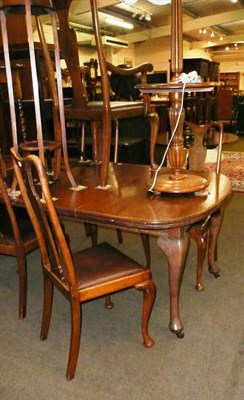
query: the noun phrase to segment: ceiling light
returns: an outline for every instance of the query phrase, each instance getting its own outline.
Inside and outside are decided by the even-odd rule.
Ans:
[[[220,36],[220,41],[223,41],[223,36]]]
[[[132,5],[136,3],[138,1],[136,0],[126,0],[126,3]]]
[[[150,2],[156,5],[163,5],[170,4],[171,2],[171,0],[147,0]],[[126,3],[132,5],[133,5],[138,1],[136,0],[125,0]]]
[[[145,18],[146,21],[151,21],[151,15],[148,13],[146,13]]]
[[[133,29],[133,24],[127,22],[120,19],[115,18],[111,17],[106,17],[106,21],[107,23],[115,26],[122,27],[128,29]]]
[[[225,49],[227,51],[229,51],[229,46],[226,46]]]
[[[212,31],[210,36],[213,38],[215,36],[214,31],[213,33]]]
[[[147,0],[150,2],[156,5],[163,5],[170,4],[171,2],[171,0]]]

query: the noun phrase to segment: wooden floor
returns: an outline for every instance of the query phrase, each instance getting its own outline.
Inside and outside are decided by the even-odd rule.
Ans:
[[[244,135],[240,136],[236,142],[225,144],[223,144],[223,151],[231,151],[240,152],[244,152]]]

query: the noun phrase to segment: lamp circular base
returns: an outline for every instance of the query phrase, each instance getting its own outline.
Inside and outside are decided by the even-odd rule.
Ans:
[[[152,189],[152,182],[148,182],[148,185],[155,194],[166,193],[189,193],[198,192],[204,190],[208,185],[208,180],[203,177],[197,175],[189,174],[184,174],[180,175],[179,179],[172,178],[172,174],[169,173],[164,175],[160,175],[157,179]]]

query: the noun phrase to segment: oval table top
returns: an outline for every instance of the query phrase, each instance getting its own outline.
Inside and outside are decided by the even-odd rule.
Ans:
[[[148,165],[122,164],[115,164],[111,163],[109,167],[109,177],[108,182],[110,186],[106,189],[98,189],[99,172],[100,166],[96,165],[86,166],[80,166],[72,168],[73,176],[78,184],[85,185],[86,189],[79,191],[70,190],[70,183],[65,173],[51,187],[52,194],[56,198],[55,205],[57,210],[60,215],[98,224],[121,227],[125,229],[146,230],[153,234],[153,231],[189,225],[215,212],[225,201],[231,192],[231,183],[228,177],[211,172],[193,173],[206,178],[209,183],[204,196],[196,196],[192,194],[163,194],[157,195],[147,190],[147,182],[151,180],[154,174]],[[159,174],[169,172],[169,169],[162,168]]]

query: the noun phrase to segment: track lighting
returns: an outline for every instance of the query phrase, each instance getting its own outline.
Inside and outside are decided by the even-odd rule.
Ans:
[[[139,21],[142,21],[143,19],[148,22],[151,21],[152,15],[152,13],[148,11],[144,10],[141,9],[134,6],[137,0],[119,0],[123,3],[131,8],[133,13],[132,14],[132,18],[134,18],[138,17]]]

